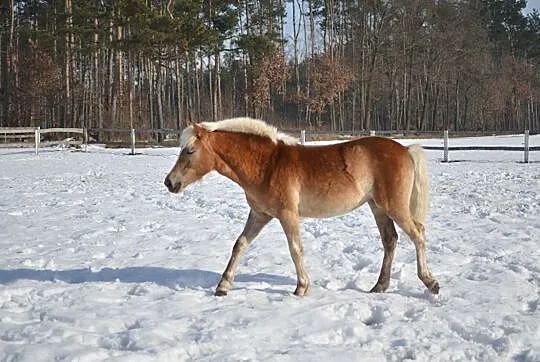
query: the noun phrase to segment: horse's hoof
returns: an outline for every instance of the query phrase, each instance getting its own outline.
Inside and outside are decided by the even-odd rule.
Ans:
[[[386,291],[387,287],[386,287],[382,285],[377,283],[370,291],[370,293],[381,293]]]
[[[435,281],[429,288],[430,291],[434,294],[439,294],[440,287],[438,281]]]
[[[220,296],[225,296],[229,293],[227,291],[223,290],[216,290],[215,295],[215,296],[222,297]]]
[[[296,296],[301,297],[303,297],[307,295],[309,290],[309,287],[305,287],[299,288],[301,287],[297,287],[293,294]]]

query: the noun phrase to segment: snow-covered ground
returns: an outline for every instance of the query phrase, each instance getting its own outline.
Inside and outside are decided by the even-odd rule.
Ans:
[[[463,162],[441,163],[442,151],[427,151],[432,188],[431,211],[427,224],[428,263],[442,285],[439,297],[430,296],[416,276],[414,247],[401,232],[390,287],[385,294],[366,293],[376,281],[383,253],[375,223],[367,206],[344,216],[325,220],[305,219],[302,226],[306,263],[313,282],[311,294],[304,298],[294,297],[295,273],[279,223],[273,221],[252,244],[240,263],[235,285],[226,298],[212,295],[248,212],[241,188],[214,173],[179,196],[168,193],[161,182],[175,161],[178,149],[143,149],[140,155],[126,156],[127,150],[113,150],[92,146],[88,153],[46,149],[36,158],[30,149],[0,149],[0,361],[106,360],[123,361],[400,361],[408,359],[423,361],[540,361],[540,152],[531,152],[531,164],[521,164],[522,152],[450,152],[450,159]],[[523,136],[451,140],[451,144],[521,145]],[[442,144],[442,140],[400,140],[404,143]],[[533,136],[530,145],[540,145],[540,136]]]

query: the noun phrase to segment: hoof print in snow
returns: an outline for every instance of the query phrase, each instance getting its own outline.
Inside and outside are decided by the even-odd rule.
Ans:
[[[386,320],[385,311],[382,307],[377,306],[372,309],[372,311],[371,316],[364,320],[363,323],[367,326],[373,327],[375,328],[380,327],[385,320]]]
[[[535,299],[537,300],[532,300],[527,302],[524,309],[526,313],[534,313],[537,311],[540,304],[540,299]]]

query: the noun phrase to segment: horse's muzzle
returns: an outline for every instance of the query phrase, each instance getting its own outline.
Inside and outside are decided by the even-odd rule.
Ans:
[[[181,184],[180,181],[177,185],[173,185],[169,177],[167,176],[165,179],[164,184],[170,192],[175,193],[181,188]]]

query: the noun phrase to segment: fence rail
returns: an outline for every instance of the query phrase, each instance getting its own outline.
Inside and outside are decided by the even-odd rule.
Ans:
[[[529,143],[529,130],[524,131],[524,147],[514,146],[455,146],[449,147],[449,131],[445,130],[443,133],[443,137],[444,147],[442,148],[443,152],[443,162],[449,162],[449,150],[497,150],[520,151],[524,151],[523,162],[525,163],[529,163],[529,153],[531,150]],[[540,147],[533,147],[532,151],[540,150]],[[423,147],[426,149],[430,149],[431,148]]]
[[[173,134],[180,135],[182,132],[182,130],[170,129],[134,129],[136,133],[151,134]],[[132,129],[118,128],[90,128],[87,132],[96,133],[102,132],[105,133],[123,133],[128,134],[132,132]]]
[[[84,128],[48,128],[44,129],[40,129],[40,134],[53,133],[73,133],[84,134],[85,130]]]
[[[427,150],[439,150],[443,151],[443,162],[449,162],[449,151],[472,151],[477,150],[500,151],[520,151],[524,153],[523,160],[524,163],[529,163],[529,151],[540,151],[540,146],[529,146],[529,130],[525,130],[523,135],[524,137],[524,146],[478,146],[474,145],[470,146],[449,146],[449,131],[445,130],[443,133],[443,146],[438,146],[422,145],[423,148]],[[396,134],[392,134],[387,131],[370,131],[369,136],[396,136]],[[302,129],[300,136],[300,141],[303,145],[306,141],[306,131]],[[402,131],[397,134],[402,135]]]
[[[5,134],[18,134],[31,133],[33,134],[36,128],[37,127],[0,127],[0,133]]]
[[[499,151],[497,150],[504,151],[519,151],[523,152],[527,149],[525,147],[517,146],[449,146],[447,149],[450,151],[469,151],[478,150]],[[445,150],[445,146],[421,146],[427,150]],[[529,151],[540,151],[540,146],[533,146],[529,147]]]
[[[23,147],[28,146],[28,142],[24,142],[12,143],[14,142],[7,143],[7,138],[12,139],[16,138],[21,139],[30,138],[34,137],[35,154],[39,155],[39,147],[55,144],[69,143],[71,145],[84,145],[84,151],[87,151],[88,136],[86,128],[50,128],[42,129],[39,127],[0,127],[0,134],[4,134],[4,143],[14,147]],[[48,133],[76,133],[82,135],[82,140],[79,141],[70,139],[58,142],[56,141],[41,141],[41,135]]]
[[[82,140],[74,140],[68,139],[68,144],[83,145],[85,151],[87,150],[88,136],[88,132],[94,133],[106,133],[129,134],[129,143],[131,147],[131,154],[135,154],[136,138],[136,134],[143,134],[180,135],[182,131],[173,129],[136,129],[114,128],[50,128],[42,129],[39,127],[0,127],[0,135],[3,135],[4,143],[10,146],[21,147],[28,146],[30,142],[18,142],[20,143],[7,142],[8,139],[17,139],[34,138],[35,152],[38,156],[40,146],[62,143],[62,141],[45,141],[41,140],[41,135],[51,133],[74,133],[82,135]],[[449,146],[449,132],[444,130],[443,137],[444,146],[434,146],[426,145],[422,147],[427,150],[439,150],[443,151],[443,162],[449,162],[449,151],[472,151],[477,150],[500,151],[513,151],[524,152],[523,162],[529,163],[529,151],[540,151],[540,146],[529,146],[529,131],[525,129],[524,136],[524,146]],[[376,135],[393,136],[400,135],[404,132],[391,133],[390,131],[370,131],[369,135]],[[302,144],[306,143],[306,130],[299,131],[288,131],[289,134],[297,133]]]

